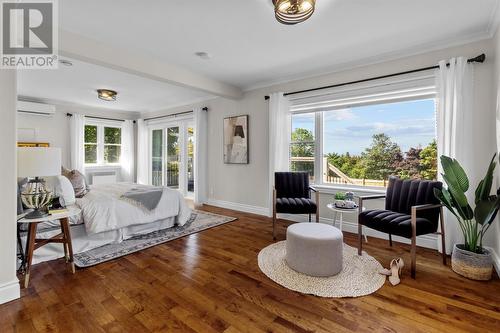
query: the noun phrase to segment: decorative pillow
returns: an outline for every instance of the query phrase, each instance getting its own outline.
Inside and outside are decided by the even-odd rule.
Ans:
[[[54,177],[50,177],[46,178],[46,187],[54,192],[54,195],[57,196],[62,197],[63,201],[66,206],[75,204],[76,201],[74,188],[68,178],[64,176],[56,176]]]
[[[82,173],[77,170],[70,170],[63,168],[62,169],[62,175],[69,179],[74,190],[75,196],[76,198],[80,198],[84,196],[88,193],[89,189],[84,175]]]

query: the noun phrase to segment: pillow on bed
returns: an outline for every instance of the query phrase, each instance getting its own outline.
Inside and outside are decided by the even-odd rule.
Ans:
[[[62,175],[69,179],[74,190],[74,193],[76,198],[80,198],[84,196],[88,193],[89,189],[85,177],[82,173],[77,170],[71,170],[63,168],[62,169]]]
[[[66,206],[75,204],[76,201],[75,196],[75,192],[71,183],[67,177],[63,176],[57,176],[53,177],[48,177],[46,180],[46,187],[53,191],[55,196],[62,197]]]

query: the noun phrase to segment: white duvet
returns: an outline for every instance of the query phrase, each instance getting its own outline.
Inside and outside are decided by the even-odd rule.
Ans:
[[[160,201],[155,209],[149,211],[120,198],[126,192],[134,187],[143,186],[130,183],[118,183],[114,184],[98,185],[91,186],[91,190],[82,198],[77,199],[76,204],[81,208],[83,220],[87,233],[92,234],[129,227],[129,226],[150,223],[172,217],[176,217],[176,225],[183,225],[188,221],[191,215],[191,210],[188,208],[182,195],[179,191],[173,190],[165,187]]]

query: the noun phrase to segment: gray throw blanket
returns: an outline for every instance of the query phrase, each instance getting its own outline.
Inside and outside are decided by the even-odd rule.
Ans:
[[[155,209],[161,199],[164,189],[160,187],[152,187],[150,188],[133,188],[122,195],[122,198],[126,199],[126,200],[136,204],[139,206],[151,211]]]

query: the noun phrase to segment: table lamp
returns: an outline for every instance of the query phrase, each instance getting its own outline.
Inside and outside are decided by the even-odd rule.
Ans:
[[[17,147],[18,177],[30,178],[26,188],[21,194],[21,198],[25,206],[34,210],[24,217],[28,219],[32,219],[41,218],[49,214],[42,209],[51,202],[52,196],[52,192],[46,190],[44,181],[41,177],[57,176],[61,174],[61,152],[60,148]]]

